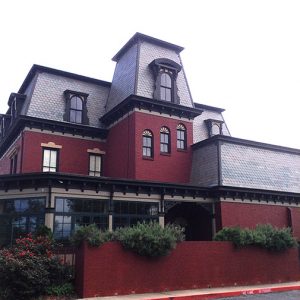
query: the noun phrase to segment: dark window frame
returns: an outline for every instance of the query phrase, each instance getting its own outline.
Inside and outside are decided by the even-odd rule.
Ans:
[[[155,202],[136,201],[132,201],[120,200],[117,199],[113,201],[113,230],[119,227],[123,227],[135,225],[139,220],[139,222],[150,221],[158,221],[159,213],[159,203]],[[151,206],[156,209],[151,212]],[[122,225],[120,220],[126,221]],[[117,208],[118,205],[122,207]],[[146,209],[148,205],[149,210]],[[146,211],[147,210],[147,214]]]
[[[177,125],[176,132],[177,141],[176,146],[177,146],[177,150],[182,151],[183,151],[187,149],[187,131],[186,126],[180,123],[180,124]],[[178,136],[178,132],[179,134],[181,136]],[[182,135],[183,133],[183,137],[182,139]],[[184,146],[181,146],[182,145]]]
[[[103,155],[94,153],[90,153],[89,155],[89,159],[88,172],[89,176],[100,177],[102,176],[103,172]],[[93,157],[94,156],[95,158],[99,157],[100,159],[100,170],[98,171],[96,171],[96,158],[95,161],[94,170],[91,169],[91,157]]]
[[[76,124],[90,125],[89,124],[88,112],[87,107],[87,99],[89,95],[89,94],[76,91],[69,90],[65,90],[64,93],[66,103],[65,107],[65,111],[63,116],[63,120],[69,122]],[[82,109],[81,122],[75,122],[71,121],[71,110],[75,111],[71,107],[71,99],[75,97],[79,97],[82,101]]]
[[[104,199],[82,198],[70,197],[66,197],[56,196],[54,202],[55,200],[55,209],[53,223],[53,228],[54,238],[62,240],[67,240],[74,231],[79,220],[83,222],[79,222],[79,226],[85,226],[89,224],[95,223],[90,221],[96,219],[94,218],[99,218],[100,223],[98,223],[100,228],[104,230],[108,229],[109,221],[109,199]],[[82,210],[80,211],[69,211],[65,210],[65,200],[78,201]],[[93,205],[98,202],[99,200],[99,204],[103,205],[103,210],[102,212],[94,210]],[[58,200],[62,200],[63,204],[63,209],[61,212],[58,208]],[[61,226],[62,230],[57,232],[57,226]],[[66,224],[71,230],[65,230]],[[62,218],[62,223],[59,223],[57,220]],[[64,235],[65,232],[70,232],[70,235]],[[89,218],[89,222],[84,222],[84,220],[88,220]],[[66,222],[64,221],[66,217]]]
[[[151,62],[150,66],[153,72],[155,80],[155,89],[153,95],[154,99],[158,99],[158,100],[171,102],[176,104],[180,104],[180,99],[178,95],[177,78],[178,74],[181,70],[182,68],[180,65],[173,61],[169,59],[165,58],[159,58],[161,59],[156,59]],[[165,91],[166,86],[162,86],[162,78],[163,74],[168,74],[166,75],[170,76],[171,81],[170,94],[170,101],[169,99],[165,100],[165,98],[162,92],[163,91]]]
[[[17,172],[18,155],[16,152],[12,157],[11,155],[10,162],[10,174],[16,174]]]
[[[160,130],[160,153],[163,154],[170,154],[171,152],[171,133],[169,128],[165,126],[162,126]],[[162,140],[163,137],[163,142]],[[167,141],[166,139],[167,137]]]
[[[142,138],[142,154],[143,158],[148,159],[153,159],[154,155],[154,140],[152,131],[148,129],[146,129],[143,131]],[[149,147],[148,143],[145,143],[146,141],[150,141],[150,145]],[[149,156],[148,154],[149,152]]]
[[[43,147],[42,150],[43,151],[42,156],[42,172],[58,172],[59,170],[59,149],[53,148]],[[44,165],[44,162],[45,150],[49,150],[50,151],[49,164],[49,165]],[[56,162],[55,167],[51,167],[50,164],[51,160],[51,152],[56,152]],[[51,171],[50,168],[55,169],[55,171]],[[49,170],[44,170],[44,168],[49,168]]]
[[[0,230],[1,237],[2,241],[6,240],[6,243],[12,243],[14,239],[20,237],[20,231],[22,234],[26,234],[30,232],[34,232],[38,226],[46,224],[45,223],[46,201],[46,197],[26,197],[22,198],[16,197],[18,198],[6,199],[2,199],[1,202],[3,206],[3,210],[0,216],[1,221],[0,222],[1,225]],[[41,206],[39,207],[35,206],[35,210],[29,209],[22,209],[23,206],[21,205],[22,201],[26,201],[30,202],[34,200],[40,202]],[[15,201],[19,201],[20,206],[16,210],[11,210],[10,207],[16,208]],[[36,222],[32,222],[34,218]]]

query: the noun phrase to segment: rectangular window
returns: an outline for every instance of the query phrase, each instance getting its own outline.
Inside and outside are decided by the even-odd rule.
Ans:
[[[58,162],[58,150],[54,149],[50,149],[44,148],[43,151],[43,166],[42,168],[43,172],[57,172],[58,170],[58,166],[57,168]]]
[[[90,154],[89,159],[89,175],[91,176],[95,176],[100,177],[102,174],[102,156],[100,155]]]
[[[16,174],[17,172],[17,154],[15,154],[12,158],[11,156],[10,163],[10,174]]]
[[[30,232],[34,232],[38,226],[45,224],[45,197],[39,198],[27,198],[9,199],[5,199],[0,201],[0,207],[1,211],[0,218],[0,245],[10,244],[12,240],[26,234]]]
[[[54,235],[56,239],[68,239],[73,232],[80,226],[85,226],[91,224],[96,224],[100,229],[105,230],[108,228],[108,200],[95,200],[91,199],[69,198],[63,198],[57,197],[55,200],[55,208],[54,231]]]
[[[154,220],[158,220],[158,214],[159,204],[154,202],[148,202],[126,201],[114,200],[113,203],[114,210],[113,221],[113,225],[114,229],[121,227],[129,226],[137,224],[137,222],[140,222]]]
[[[169,153],[169,134],[165,133],[161,133],[160,136],[160,152],[163,153]]]

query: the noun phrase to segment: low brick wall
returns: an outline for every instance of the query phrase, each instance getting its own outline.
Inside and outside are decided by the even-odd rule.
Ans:
[[[129,251],[125,251],[118,242],[109,242],[98,248],[91,248],[85,244],[79,250],[76,257],[76,286],[79,296],[84,297],[102,296],[123,294],[157,292],[162,291],[240,285],[245,285],[296,281],[300,280],[300,268],[297,249],[291,249],[282,253],[275,253],[253,247],[242,249],[236,249],[230,242],[181,242],[169,256],[157,259],[150,259],[138,256]]]

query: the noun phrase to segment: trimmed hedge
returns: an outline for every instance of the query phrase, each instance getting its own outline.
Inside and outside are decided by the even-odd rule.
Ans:
[[[164,256],[169,254],[171,250],[175,248],[177,243],[184,240],[184,229],[173,225],[168,225],[163,228],[156,222],[150,222],[146,223],[145,222],[129,227],[120,228],[113,232],[101,231],[94,224],[84,227],[80,227],[71,238],[71,242],[76,245],[80,245],[83,241],[87,241],[90,246],[99,247],[104,243],[110,241],[119,241],[125,249],[131,250],[136,253],[143,256],[154,257]]]
[[[283,251],[289,248],[297,246],[297,242],[292,236],[290,228],[276,228],[269,224],[260,225],[257,225],[255,229],[242,228],[238,227],[230,227],[224,228],[217,233],[214,240],[219,241],[229,241],[233,242],[235,246],[239,247],[243,247],[247,246],[252,245],[267,249],[271,251]]]

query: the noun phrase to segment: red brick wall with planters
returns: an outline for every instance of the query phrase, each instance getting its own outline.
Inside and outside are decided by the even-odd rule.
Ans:
[[[88,175],[89,157],[88,149],[98,148],[101,150],[106,151],[106,147],[105,143],[89,140],[82,139],[50,134],[26,131],[24,135],[23,157],[22,172],[26,173],[31,172],[42,172],[42,159],[43,153],[41,143],[46,143],[53,142],[57,145],[61,145],[63,149],[59,149],[59,172],[71,173]],[[106,168],[105,161],[105,155],[104,158],[104,172]]]
[[[286,227],[291,226],[290,224],[289,211],[287,207],[281,206],[258,204],[249,204],[233,202],[221,202],[221,211],[222,227],[229,227],[238,226],[243,227],[254,228],[258,224],[271,224],[277,227]]]
[[[274,253],[259,248],[251,247],[243,249],[236,249],[230,242],[183,242],[168,256],[157,259],[151,259],[139,256],[129,251],[125,251],[119,243],[111,242],[103,245],[99,248],[91,248],[85,244],[80,250],[76,258],[76,288],[80,297],[88,297],[114,295],[137,293],[158,292],[162,291],[226,286],[243,285],[283,282],[299,280],[300,273],[298,252],[296,248],[280,253]]]
[[[190,178],[192,151],[190,146],[193,142],[193,131],[192,124],[193,123],[159,116],[137,112],[135,113],[136,131],[136,163],[135,167],[136,171],[136,178],[139,179],[168,182],[181,183],[188,183]],[[154,136],[154,156],[153,160],[147,160],[142,158],[142,134],[145,129],[150,129]],[[170,138],[171,142],[171,151],[170,155],[164,155],[160,154],[160,130],[163,125],[169,128],[171,136]],[[177,131],[176,126],[181,123],[184,124],[187,130],[187,151],[177,151]]]

